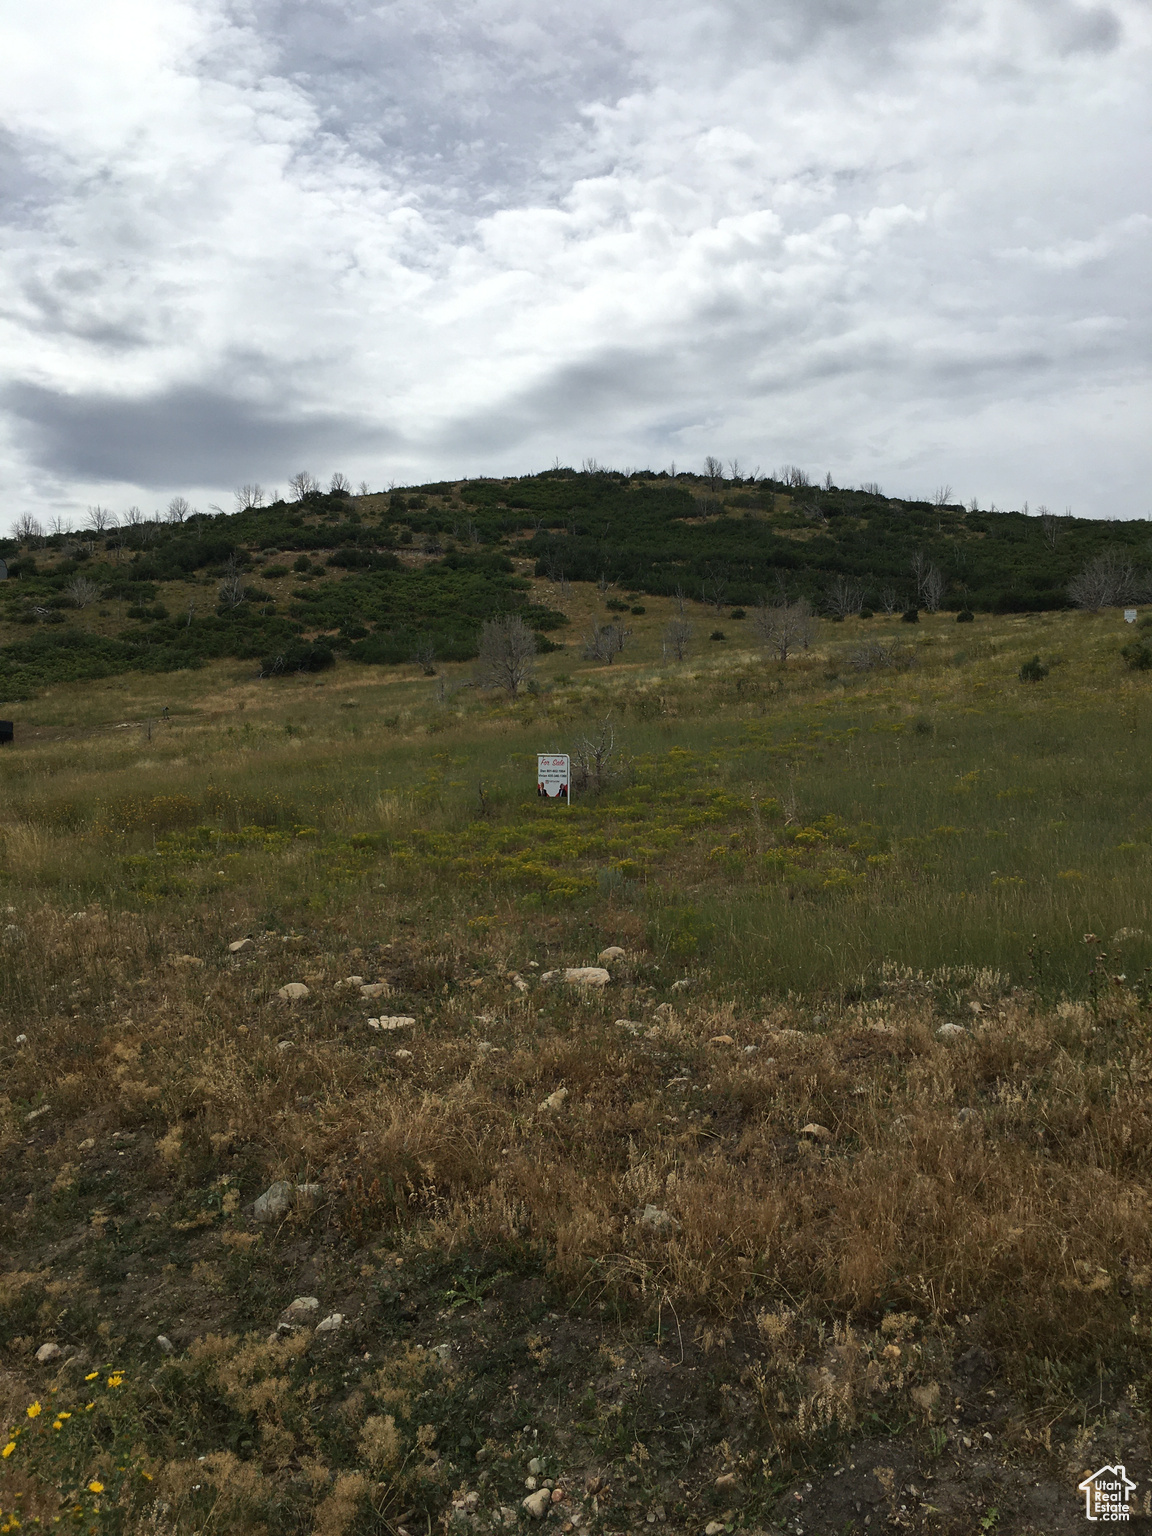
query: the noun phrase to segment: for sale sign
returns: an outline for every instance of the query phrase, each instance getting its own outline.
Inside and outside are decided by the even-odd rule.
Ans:
[[[537,776],[539,796],[547,798],[558,798],[569,804],[570,768],[570,757],[565,754],[538,754],[538,771]]]

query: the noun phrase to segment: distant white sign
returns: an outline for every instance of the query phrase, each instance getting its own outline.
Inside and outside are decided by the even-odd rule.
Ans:
[[[538,754],[538,793],[540,797],[562,799],[566,804],[570,802],[570,757],[565,754]]]
[[[1130,624],[1137,622],[1138,612],[1136,609],[1125,609],[1124,614],[1125,621]]]

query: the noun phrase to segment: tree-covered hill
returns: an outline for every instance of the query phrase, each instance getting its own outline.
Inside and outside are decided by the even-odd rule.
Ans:
[[[1024,611],[1067,606],[1069,582],[1092,560],[1111,550],[1141,583],[1152,558],[1148,524],[977,510],[886,498],[877,491],[808,486],[798,474],[791,482],[553,469],[535,476],[436,483],[356,498],[344,491],[306,493],[300,500],[165,521],[133,517],[81,533],[42,534],[26,526],[24,539],[0,542],[10,578],[0,584],[0,701],[27,697],[52,681],[194,666],[217,656],[254,660],[267,674],[324,667],[341,651],[352,661],[462,660],[472,656],[485,618],[518,612],[542,639],[566,622],[528,578],[530,571],[547,583],[596,582],[636,593],[675,595],[720,607],[807,596],[817,609],[940,607]]]

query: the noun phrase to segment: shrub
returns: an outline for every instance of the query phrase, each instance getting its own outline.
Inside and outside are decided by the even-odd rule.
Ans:
[[[868,608],[862,608],[859,613],[858,617],[862,619],[870,619],[874,617],[874,613],[872,609]]]
[[[296,572],[301,573],[305,573],[312,570],[312,565],[309,558],[306,554],[302,554],[294,561],[292,569]]]
[[[746,618],[746,611],[742,608],[735,608],[731,611],[730,618],[733,620],[740,620]]]
[[[261,676],[268,677],[323,670],[334,665],[335,657],[331,648],[327,644],[301,642],[287,646],[278,654],[261,659]]]
[[[1037,654],[1023,664],[1019,671],[1019,677],[1021,681],[1036,683],[1042,680],[1049,674],[1049,667],[1042,662]]]
[[[628,611],[629,605],[625,602],[615,599],[607,599],[606,606],[609,611],[620,613]]]
[[[878,641],[872,641],[856,647],[848,653],[848,661],[853,670],[860,672],[889,669],[896,670],[905,670],[914,664],[914,652],[908,646]]]
[[[1132,641],[1122,649],[1121,654],[1128,669],[1135,671],[1152,669],[1152,643],[1145,639]]]
[[[725,640],[725,633],[721,630],[718,629],[711,632],[709,638],[713,641],[721,641]]]
[[[630,611],[632,615],[641,616],[646,613],[646,607],[643,605],[637,605],[631,607]]]
[[[908,608],[901,616],[902,622],[907,623],[914,624],[919,622],[919,613],[917,608]]]
[[[974,622],[974,613],[968,608],[962,610],[958,613],[956,622],[961,623],[970,623]]]

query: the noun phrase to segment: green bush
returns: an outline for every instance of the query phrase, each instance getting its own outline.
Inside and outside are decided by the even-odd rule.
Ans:
[[[1148,670],[1152,669],[1152,642],[1144,639],[1131,642],[1122,649],[1121,654],[1128,669],[1135,671]]]
[[[1021,681],[1036,683],[1048,676],[1050,668],[1042,662],[1037,654],[1023,664],[1020,669],[1018,674]]]
[[[957,623],[970,623],[974,622],[974,613],[968,609],[963,609],[957,615]]]
[[[288,646],[280,653],[261,659],[261,676],[272,677],[324,670],[334,665],[335,655],[329,644],[298,642]]]
[[[902,622],[907,623],[914,624],[919,622],[919,613],[917,608],[910,608],[902,613]]]

